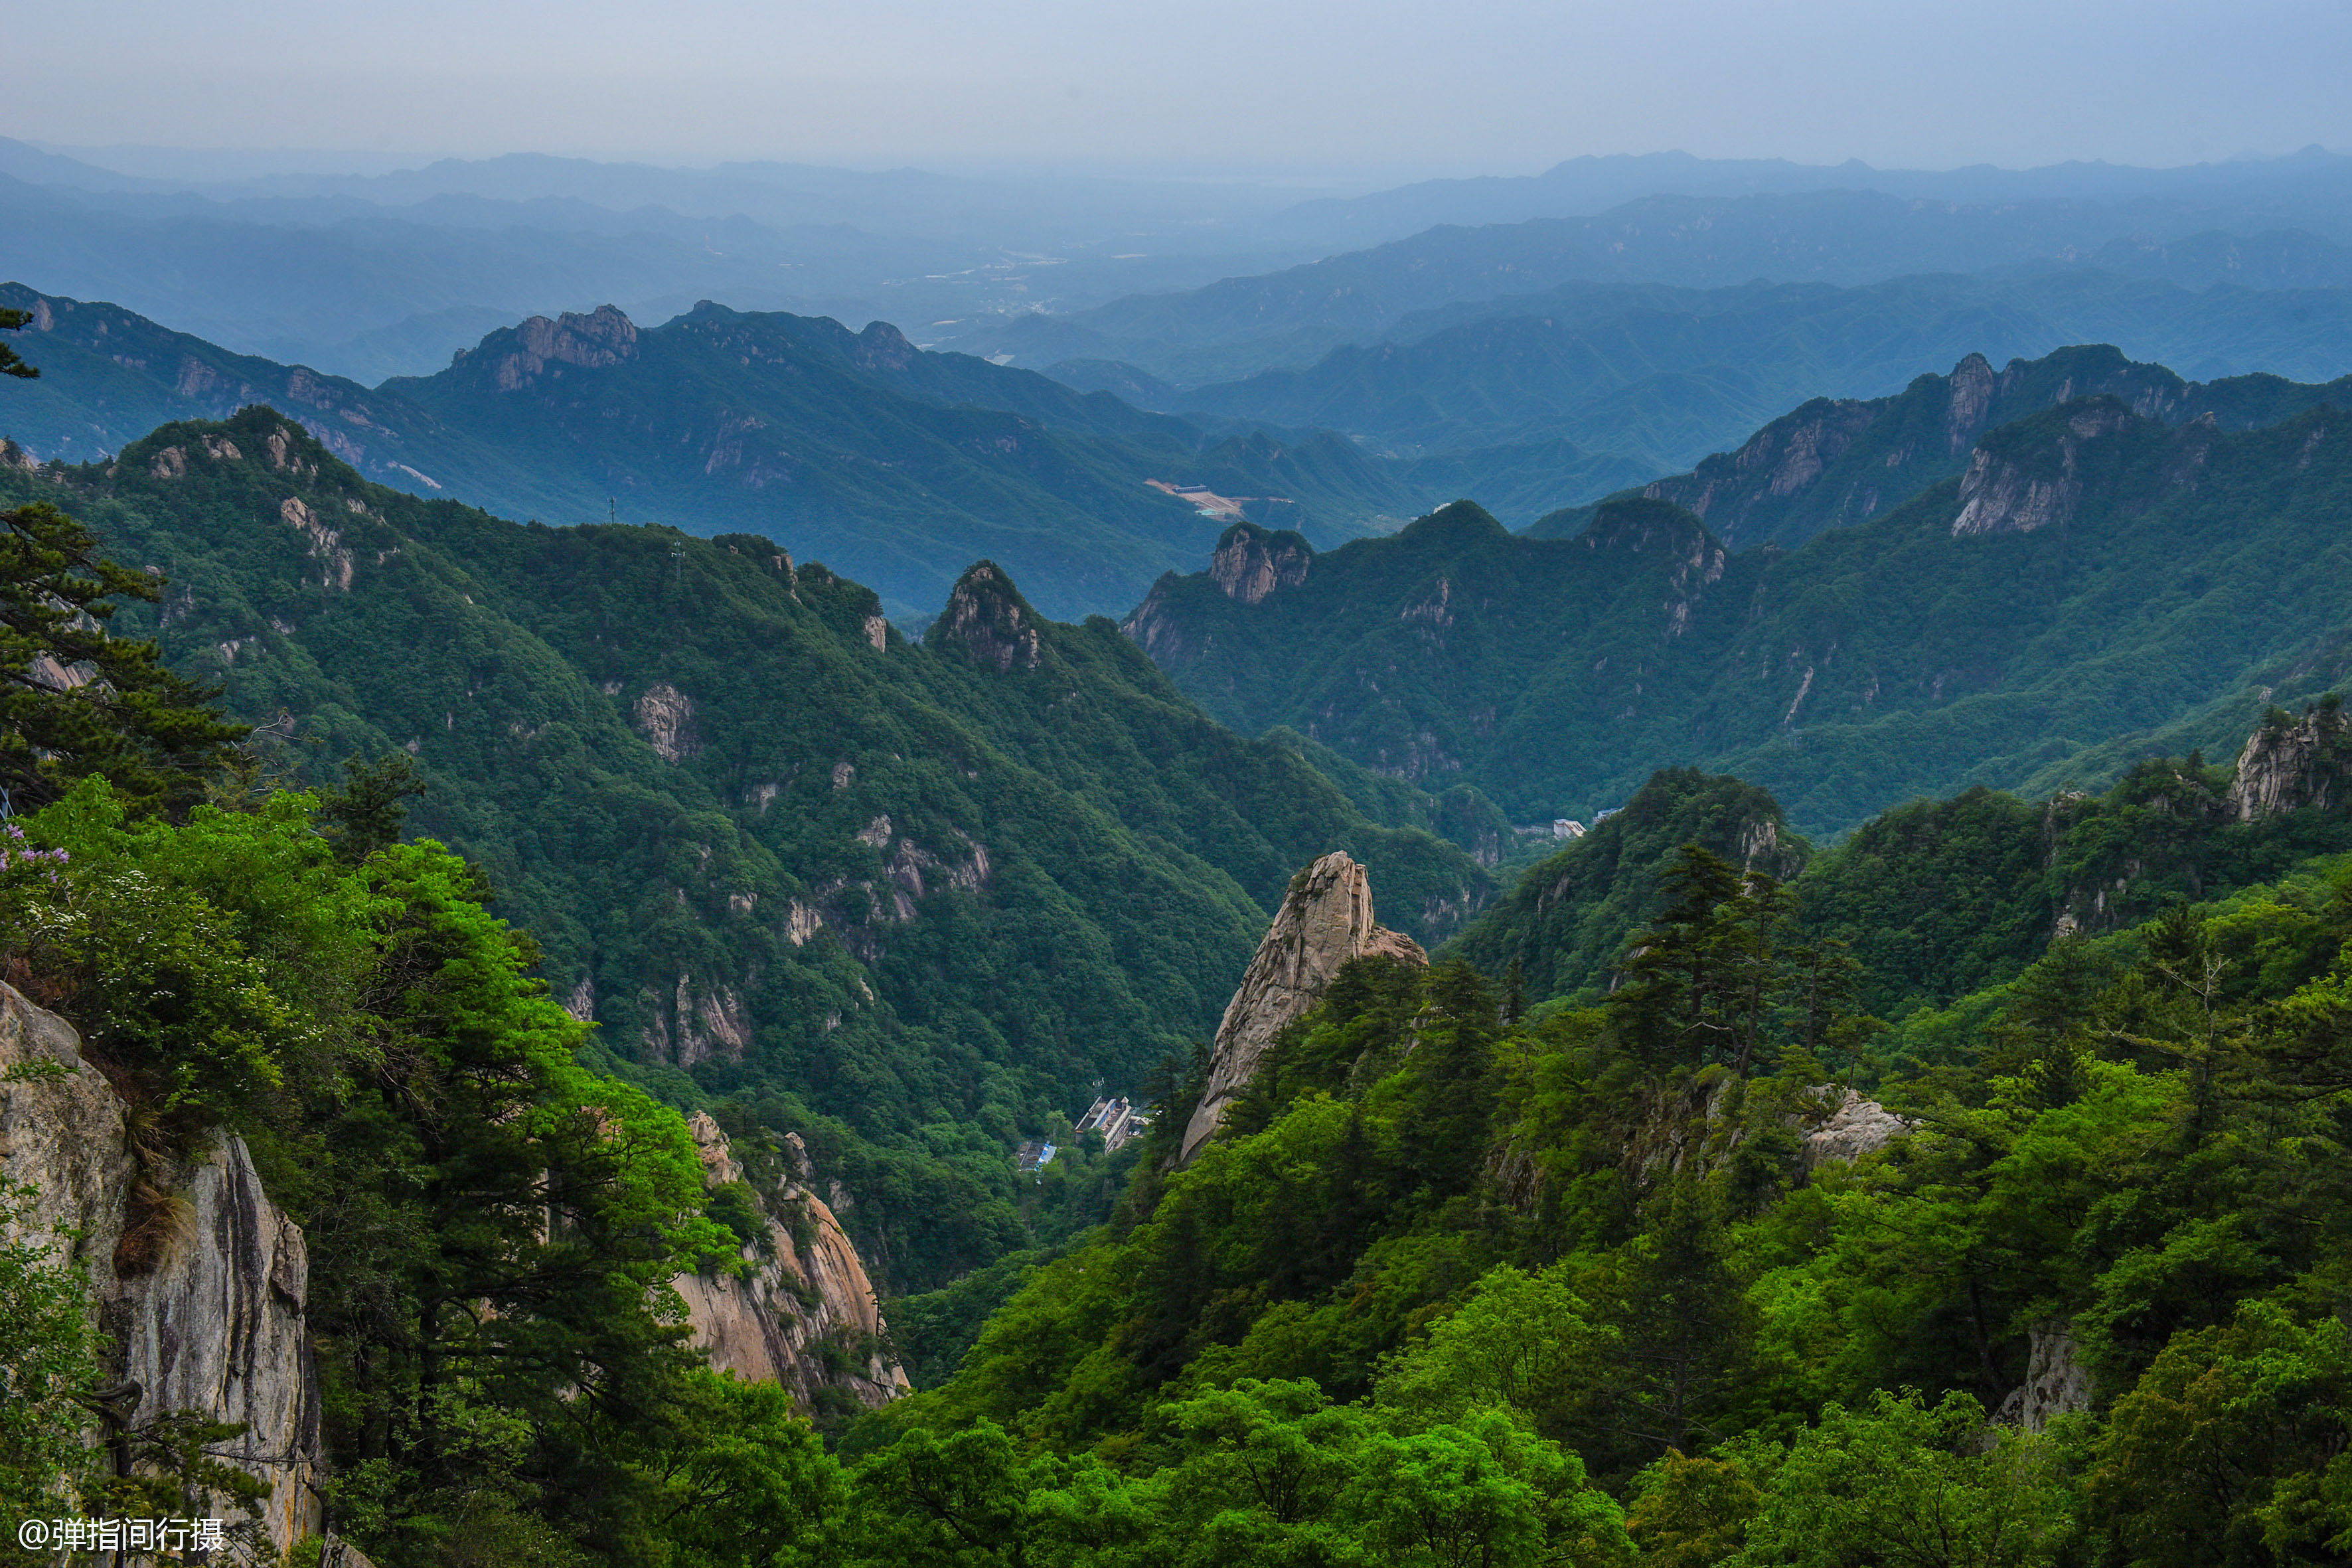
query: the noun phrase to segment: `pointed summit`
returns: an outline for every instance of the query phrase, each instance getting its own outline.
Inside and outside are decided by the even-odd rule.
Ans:
[[[1412,939],[1375,924],[1368,872],[1343,851],[1322,856],[1297,876],[1223,1016],[1214,1044],[1210,1081],[1185,1132],[1180,1159],[1188,1163],[1215,1131],[1223,1112],[1251,1079],[1280,1029],[1315,1007],[1342,965],[1352,958],[1375,954],[1418,966],[1427,965],[1426,952]]]
[[[925,636],[925,645],[941,651],[955,651],[978,665],[1007,672],[1017,667],[1034,670],[1040,660],[1039,615],[1025,601],[1003,570],[992,562],[983,560],[968,568],[953,587],[942,613]]]

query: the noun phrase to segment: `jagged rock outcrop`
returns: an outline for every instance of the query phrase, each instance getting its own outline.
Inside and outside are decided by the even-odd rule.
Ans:
[[[1171,605],[1175,596],[1181,593],[1183,579],[1172,571],[1163,573],[1139,605],[1120,625],[1120,630],[1162,668],[1175,668],[1188,663],[1196,652],[1185,632],[1185,617]]]
[[[2161,366],[2134,363],[2112,347],[2094,345],[2059,350],[2039,361],[2014,360],[1999,372],[1979,353],[1966,355],[1947,376],[1921,375],[1899,395],[1868,401],[1816,398],[1765,426],[1737,451],[1708,457],[1689,474],[1653,481],[1643,494],[1687,507],[1727,543],[1742,548],[1772,537],[1792,546],[1826,527],[1859,522],[1884,513],[1947,475],[1987,432],[2012,420],[2074,400],[2100,396],[2115,399],[2142,419],[2169,421],[2183,414],[2194,388]]]
[[[638,334],[636,327],[619,308],[607,303],[587,316],[566,311],[552,321],[543,316],[531,316],[516,327],[486,338],[475,350],[460,352],[452,362],[460,364],[486,353],[493,356],[488,370],[494,384],[501,391],[515,391],[533,383],[551,364],[589,368],[607,367],[636,357]]]
[[[2265,723],[2250,735],[2237,760],[2235,775],[2224,801],[2225,811],[2236,821],[2247,822],[2303,807],[2325,807],[2339,796],[2345,757],[2352,749],[2342,708],[2321,706],[2285,724]]]
[[[1221,538],[1212,557],[1208,574],[1213,583],[1228,596],[1247,605],[1257,605],[1279,587],[1294,587],[1307,581],[1315,552],[1305,537],[1290,531],[1273,532],[1244,522],[1230,527]]]
[[[1343,851],[1323,856],[1296,878],[1223,1016],[1214,1043],[1209,1084],[1186,1129],[1179,1159],[1188,1163],[1215,1131],[1225,1110],[1252,1077],[1280,1029],[1315,1006],[1343,963],[1357,956],[1376,955],[1424,966],[1428,957],[1413,940],[1376,924],[1368,872]]]
[[[2082,500],[2081,448],[2087,443],[2130,429],[2141,421],[2116,399],[2105,396],[2089,402],[2066,418],[2053,445],[2018,451],[2009,444],[1989,441],[1977,447],[1960,480],[1958,512],[1949,531],[1957,538],[2003,532],[2026,532],[2072,521]]]
[[[85,1268],[102,1327],[115,1343],[115,1378],[137,1385],[136,1403],[121,1402],[132,1428],[182,1409],[248,1428],[243,1437],[214,1450],[270,1488],[256,1521],[275,1552],[321,1526],[315,1485],[323,1476],[317,1385],[305,1313],[309,1266],[302,1231],[268,1199],[242,1139],[221,1133],[187,1159],[142,1164],[133,1152],[124,1105],[97,1069],[82,1059],[72,1026],[0,984],[0,1177],[34,1186],[38,1195],[15,1234],[38,1239],[78,1231],[69,1254]],[[224,1520],[239,1517],[216,1499]]]
[[[689,1311],[696,1341],[713,1366],[752,1381],[772,1381],[787,1388],[804,1409],[821,1408],[829,1389],[871,1409],[909,1391],[908,1377],[887,1351],[887,1329],[864,1264],[827,1204],[805,1184],[815,1177],[797,1137],[786,1141],[787,1172],[772,1191],[760,1194],[769,1213],[767,1246],[742,1247],[742,1274],[699,1273],[674,1281]],[[723,1131],[706,1112],[688,1120],[710,1186],[743,1181],[745,1175]]]
[[[942,614],[925,633],[925,645],[941,650],[958,650],[975,663],[1005,673],[1015,668],[1036,669],[1041,657],[1037,616],[1000,568],[984,560],[970,567],[953,587]]]
[[[1994,1424],[2021,1427],[2028,1432],[2041,1433],[2055,1416],[2086,1411],[2092,1403],[2093,1384],[2090,1371],[2082,1361],[2067,1319],[2034,1324],[2029,1330],[2030,1356],[2026,1380],[2006,1396],[1994,1415]]]

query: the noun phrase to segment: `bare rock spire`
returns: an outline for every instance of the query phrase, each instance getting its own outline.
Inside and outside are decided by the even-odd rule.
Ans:
[[[1367,870],[1343,851],[1322,856],[1295,879],[1223,1016],[1214,1044],[1210,1083],[1185,1131],[1180,1160],[1188,1163],[1215,1131],[1225,1110],[1250,1080],[1280,1029],[1317,1005],[1341,965],[1353,957],[1375,954],[1423,966],[1428,957],[1413,940],[1376,925]]]

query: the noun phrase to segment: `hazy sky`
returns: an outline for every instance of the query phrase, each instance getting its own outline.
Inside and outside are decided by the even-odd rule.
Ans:
[[[997,160],[1042,164],[1343,170],[1387,175],[1532,172],[1574,153],[1665,150],[1916,166],[2091,158],[2167,164],[2319,143],[2352,149],[2352,0],[1822,0],[1804,5],[1753,0],[1194,0],[1180,5],[1078,0],[690,0],[656,5],[604,0],[243,0],[224,7],[139,0],[7,1],[0,133],[61,143],[333,147],[477,155],[519,149],[686,161],[743,157],[963,166]]]

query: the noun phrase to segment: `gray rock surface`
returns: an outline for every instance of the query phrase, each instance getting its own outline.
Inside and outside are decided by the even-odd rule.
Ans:
[[[1852,1089],[1845,1090],[1843,1101],[1822,1124],[1805,1136],[1802,1164],[1809,1173],[1831,1163],[1850,1163],[1884,1148],[1895,1137],[1908,1131],[1909,1123]]]
[[[2056,1415],[2084,1412],[2091,1407],[2093,1386],[2089,1370],[2082,1362],[2071,1332],[2071,1320],[2056,1320],[2034,1325],[2029,1330],[2030,1357],[2026,1379],[2004,1399],[1994,1417],[1996,1424],[2018,1426],[2031,1432],[2041,1433]]]
[[[877,1297],[858,1254],[828,1205],[803,1184],[811,1175],[785,1179],[768,1197],[773,1207],[799,1206],[805,1218],[806,1245],[795,1243],[792,1228],[771,1217],[767,1251],[747,1245],[740,1254],[746,1268],[740,1275],[692,1274],[673,1281],[688,1307],[697,1342],[713,1366],[750,1380],[774,1382],[787,1388],[803,1408],[814,1408],[820,1390],[834,1386],[870,1409],[908,1392],[911,1384],[902,1368],[877,1347],[887,1336]],[[707,1113],[698,1112],[689,1121],[709,1184],[718,1186],[745,1179],[725,1134]],[[852,1354],[854,1370],[835,1372],[815,1348],[825,1340]],[[808,1169],[806,1153],[795,1136],[787,1142],[786,1160],[796,1173]]]
[[[1225,1110],[1251,1079],[1280,1029],[1315,1006],[1342,964],[1353,957],[1374,954],[1424,966],[1428,957],[1414,941],[1376,924],[1368,872],[1343,851],[1320,858],[1296,878],[1226,1009],[1215,1038],[1209,1085],[1185,1131],[1180,1159],[1188,1163],[1214,1132]]]
[[[308,1260],[301,1231],[266,1197],[243,1140],[221,1133],[185,1161],[152,1161],[143,1171],[131,1147],[123,1103],[95,1068],[84,1063],[71,1026],[0,984],[0,1176],[37,1189],[36,1204],[14,1234],[35,1238],[79,1231],[69,1254],[84,1267],[103,1328],[115,1342],[113,1377],[137,1383],[142,1393],[128,1420],[134,1428],[168,1413],[192,1409],[216,1422],[246,1424],[246,1436],[214,1449],[271,1489],[257,1518],[274,1552],[320,1527],[322,1516],[312,1485],[323,1470],[315,1374],[304,1314]],[[151,1268],[118,1267],[118,1252],[136,1185],[142,1180],[172,1200],[159,1221],[161,1246],[121,1250],[152,1255]]]
[[[2249,822],[2305,806],[2326,806],[2337,790],[2347,722],[2340,710],[2315,709],[2282,729],[2265,725],[2251,733],[2237,761],[2235,775],[2225,800],[2225,809],[2239,822]]]

